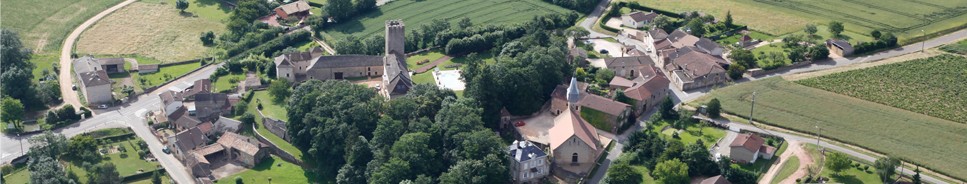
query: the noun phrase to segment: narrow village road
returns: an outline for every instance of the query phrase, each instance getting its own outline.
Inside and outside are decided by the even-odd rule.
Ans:
[[[763,174],[763,177],[759,180],[758,184],[769,184],[778,173],[782,166],[787,163],[787,162],[791,157],[795,157],[797,155],[796,151],[801,151],[798,149],[793,149],[793,147],[798,147],[799,143],[796,141],[788,141],[787,145],[787,149],[784,153],[773,159],[778,159],[778,162],[774,162],[770,167],[767,172]]]
[[[92,17],[77,27],[66,37],[62,46],[59,67],[60,65],[58,78],[60,85],[60,89],[64,104],[70,104],[76,109],[83,106],[79,99],[77,92],[73,90],[72,69],[72,59],[71,57],[76,41],[82,32],[102,18],[123,7],[137,1],[138,0],[127,0],[103,11]]]
[[[823,158],[812,158],[804,149],[803,144],[799,144],[795,147],[791,146],[788,148],[789,150],[796,149],[795,153],[797,158],[798,157],[800,161],[799,168],[798,166],[797,170],[788,177],[783,179],[778,183],[795,183],[795,180],[806,176],[809,168],[815,164],[815,160],[821,159]]]

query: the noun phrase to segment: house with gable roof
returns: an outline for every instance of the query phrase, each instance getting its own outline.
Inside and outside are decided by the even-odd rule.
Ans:
[[[572,78],[567,91],[568,107],[554,119],[554,125],[549,131],[548,140],[553,163],[570,172],[579,174],[586,175],[599,156],[604,151],[605,143],[602,143],[596,129],[586,121],[579,114],[578,104],[581,97],[581,93],[577,86],[577,82],[576,78]]]

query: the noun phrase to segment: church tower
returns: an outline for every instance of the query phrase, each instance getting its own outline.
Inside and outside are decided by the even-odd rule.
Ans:
[[[395,51],[399,54],[405,54],[405,44],[404,46],[405,38],[405,33],[404,24],[402,20],[387,20],[385,27],[385,54],[388,55],[393,51]]]
[[[567,90],[567,94],[568,108],[571,108],[571,110],[580,110],[576,108],[579,106],[577,104],[580,99],[580,91],[577,86],[577,81],[575,77],[572,77],[569,86]]]

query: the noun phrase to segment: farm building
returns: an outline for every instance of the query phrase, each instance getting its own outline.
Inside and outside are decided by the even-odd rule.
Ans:
[[[74,71],[80,84],[79,88],[88,103],[92,105],[110,103],[113,101],[112,86],[113,81],[110,79],[107,73],[104,69],[106,65],[102,65],[97,59],[89,56],[78,58],[73,61]],[[117,65],[107,65],[110,66],[116,70]],[[123,62],[122,64],[122,71],[123,69]]]
[[[630,13],[621,16],[622,21],[622,25],[626,27],[637,28],[641,28],[650,23],[659,15],[653,12],[643,12],[637,11]]]
[[[287,19],[290,17],[297,17],[300,19],[309,15],[311,6],[304,0],[300,0],[295,2],[279,6],[274,10],[277,16],[282,19]]]
[[[159,70],[159,65],[157,64],[147,64],[143,65],[139,64],[138,67],[138,73],[141,74],[151,73],[158,72]]]
[[[840,56],[847,56],[851,55],[854,51],[854,49],[850,43],[848,41],[839,39],[828,39],[825,43],[831,54],[834,54]]]
[[[753,163],[760,157],[767,159],[771,159],[774,153],[776,148],[768,145],[764,145],[765,141],[763,138],[758,136],[754,134],[738,134],[735,138],[730,145],[730,157],[733,161],[741,163]]]
[[[277,77],[296,82],[315,79],[320,80],[339,80],[351,78],[383,76],[379,91],[382,96],[391,97],[405,94],[412,86],[411,75],[405,64],[404,43],[404,23],[399,20],[391,20],[386,22],[385,56],[348,55],[322,56],[322,50],[318,48],[308,52],[285,54],[275,58]]]
[[[125,62],[123,58],[100,58],[96,60],[108,74],[125,72],[124,67],[124,62]]]

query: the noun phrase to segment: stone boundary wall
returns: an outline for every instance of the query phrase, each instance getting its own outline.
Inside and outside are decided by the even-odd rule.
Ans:
[[[291,141],[289,136],[287,136],[287,131],[286,122],[279,120],[274,119],[265,117],[263,115],[263,125],[267,129],[272,133],[286,141]]]
[[[265,138],[262,134],[257,131],[254,131],[255,134],[257,139],[264,144],[269,145],[268,147],[271,149],[272,153],[278,156],[284,160],[301,166],[305,166],[305,164],[302,160],[298,159],[293,155],[279,148],[279,147],[269,140]],[[256,129],[254,123],[252,129]]]
[[[813,63],[813,61],[801,61],[803,62],[794,63],[790,65],[780,67],[768,70],[764,70],[760,68],[756,68],[748,70],[747,73],[752,76],[755,77],[776,72],[776,71],[780,71],[792,69],[797,68],[804,66],[809,65]]]

